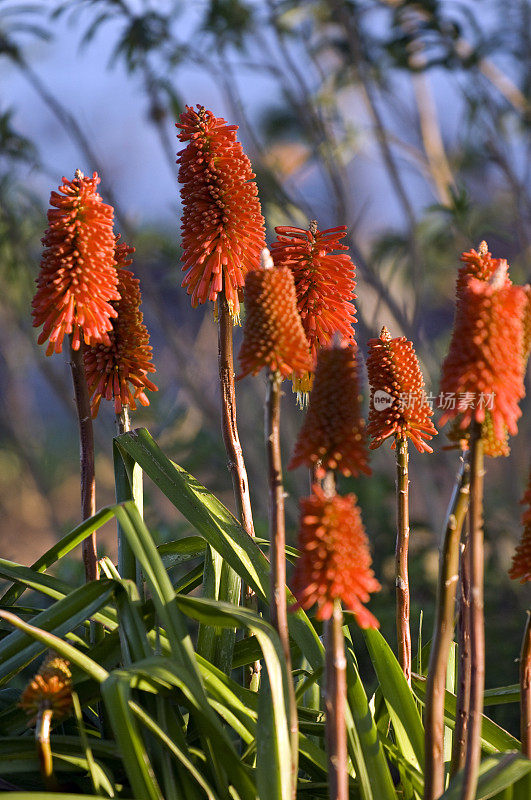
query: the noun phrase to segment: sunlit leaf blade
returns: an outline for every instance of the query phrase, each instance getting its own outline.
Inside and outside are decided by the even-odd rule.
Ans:
[[[365,639],[391,719],[399,747],[406,758],[418,769],[422,769],[424,762],[424,731],[413,693],[406,680],[398,662],[391,649],[379,631],[375,629],[366,629],[364,633]]]
[[[531,761],[519,753],[492,754],[481,762],[479,772],[478,784],[476,792],[476,800],[487,800],[531,773]],[[463,780],[463,771],[454,777],[446,791],[441,796],[440,800],[460,800]]]
[[[34,627],[49,632],[54,631],[55,635],[61,637],[84,621],[93,618],[98,618],[97,612],[111,600],[115,588],[114,582],[98,581],[83,586],[73,591],[66,597],[60,600],[34,617],[33,621]],[[19,630],[14,631],[0,642],[0,684],[5,682],[8,678],[28,664],[50,645],[36,638],[19,626]]]
[[[29,568],[36,572],[43,572],[58,560],[70,552],[92,533],[114,517],[114,506],[102,509],[89,519],[80,524],[47,551]],[[25,587],[20,584],[15,584],[8,589],[0,599],[0,604],[5,605],[13,604],[23,592]]]
[[[354,660],[349,649],[347,649],[347,699],[348,703],[347,732],[349,739],[349,748],[354,762],[362,796],[366,800],[396,800],[396,793],[378,734],[369,706],[365,691]]]
[[[116,443],[139,463],[144,471],[174,505],[244,581],[253,589],[262,600],[268,603],[269,587],[269,563],[253,539],[249,536],[223,504],[192,476],[169,460],[154,441],[146,429],[138,429],[117,437]],[[304,611],[299,609],[289,614],[290,634],[315,670],[322,666],[322,645]],[[288,604],[293,606],[294,600],[288,591]]]
[[[520,750],[520,742],[514,737],[483,714],[482,720],[481,737],[481,747],[485,752],[494,753],[499,751],[514,750]],[[456,706],[456,696],[446,690],[444,705],[444,714],[445,724],[453,728],[455,726]],[[426,679],[419,676],[412,675],[412,685],[416,695],[422,703],[424,703],[426,692],[425,687],[426,683]]]

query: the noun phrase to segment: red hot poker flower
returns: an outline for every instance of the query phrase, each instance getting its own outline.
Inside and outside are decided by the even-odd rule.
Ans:
[[[324,348],[319,351],[314,383],[311,391],[308,411],[296,443],[293,457],[288,468],[292,469],[303,464],[310,467],[319,463],[318,477],[322,477],[327,470],[337,470],[346,475],[370,474],[365,430],[360,408],[359,367],[356,348],[352,346]]]
[[[41,666],[38,672],[26,687],[21,696],[19,705],[30,718],[28,725],[35,724],[38,714],[45,709],[51,709],[56,719],[64,718],[71,713],[72,703],[72,689],[71,672],[69,668],[69,662],[62,658],[52,654]]]
[[[446,410],[441,419],[441,425],[461,413],[461,428],[468,427],[473,419],[482,424],[486,417],[486,405],[485,398],[489,398],[489,407],[496,439],[503,439],[506,427],[512,436],[517,432],[516,421],[521,414],[518,403],[525,393],[523,382],[524,370],[524,317],[527,300],[526,290],[522,287],[513,286],[507,277],[507,263],[502,261],[489,283],[467,275],[457,300],[455,323],[450,348],[442,369],[441,394],[474,398],[475,402],[465,409],[458,403],[454,409]]]
[[[434,452],[425,442],[438,433],[430,419],[433,413],[426,399],[423,378],[412,343],[404,337],[392,338],[384,326],[378,339],[370,339],[368,343],[369,349],[367,361],[368,374],[371,391],[367,432],[371,438],[370,449],[376,449],[388,436],[409,437],[419,452]]]
[[[531,580],[531,470],[529,476],[528,486],[521,503],[528,506],[522,517],[523,532],[520,543],[517,547],[513,558],[513,562],[508,575],[513,579],[519,579],[522,584]]]
[[[289,267],[294,274],[298,308],[314,362],[319,348],[332,345],[335,333],[345,342],[354,343],[352,324],[356,322],[354,305],[355,267],[346,252],[334,253],[334,251],[345,251],[349,248],[340,241],[345,235],[346,226],[319,231],[316,223],[312,222],[308,230],[292,227],[275,227],[278,239],[271,245],[271,254],[276,267]],[[308,379],[305,385],[299,385],[300,391],[309,391],[310,387]]]
[[[340,598],[346,607],[355,614],[361,628],[379,628],[378,620],[362,605],[370,600],[370,593],[377,591],[381,588],[373,573],[367,537],[365,533],[355,495],[327,497],[321,487],[314,485],[310,496],[300,500],[300,525],[298,546],[301,552],[292,580],[292,588],[299,605],[306,609],[317,603],[316,618],[322,620],[330,618],[335,600]]]
[[[188,105],[176,126],[179,130],[178,139],[188,143],[178,156],[179,178],[184,209],[182,219],[183,271],[187,272],[182,284],[192,296],[192,307],[210,300],[214,301],[223,289],[232,314],[237,317],[239,310],[239,292],[243,286],[247,270],[257,267],[261,250],[265,245],[264,224],[251,165],[236,137],[238,126],[229,124],[198,105],[198,112]]]
[[[91,396],[92,416],[96,417],[102,397],[114,401],[115,412],[119,414],[124,406],[136,410],[136,399],[144,406],[150,405],[144,390],[157,391],[157,387],[148,379],[147,374],[155,372],[155,367],[150,363],[152,358],[152,349],[149,345],[149,335],[140,312],[141,298],[139,282],[125,267],[132,263],[129,257],[134,251],[134,247],[116,243],[115,256],[118,267],[119,289],[122,298],[113,304],[118,316],[113,321],[112,330],[109,334],[109,344],[94,345],[86,350],[84,356],[85,370],[89,392]]]
[[[90,179],[77,170],[75,178],[71,181],[64,177],[58,193],[52,191],[50,199],[51,208],[47,214],[49,226],[42,240],[44,247],[36,293],[32,303],[33,327],[44,326],[37,343],[41,344],[49,339],[46,355],[61,352],[64,336],[73,333],[72,348],[78,350],[82,340],[87,344],[108,340],[107,332],[112,328],[111,319],[117,315],[109,301],[119,300],[114,254],[113,208],[103,203],[96,189],[100,180],[96,172]]]
[[[244,292],[246,312],[243,335],[243,341],[239,354],[241,373],[237,378],[241,378],[250,373],[256,374],[264,367],[280,372],[283,377],[310,369],[312,365],[308,343],[297,311],[295,290],[292,273],[286,268],[261,268],[247,273]],[[266,263],[270,255],[265,248],[262,261]]]

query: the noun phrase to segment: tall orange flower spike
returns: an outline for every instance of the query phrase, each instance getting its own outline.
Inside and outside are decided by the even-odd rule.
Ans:
[[[316,476],[322,478],[327,470],[337,470],[346,475],[370,474],[365,429],[360,407],[359,365],[355,346],[324,348],[319,351],[313,387],[310,395],[309,408],[295,446],[294,454],[288,467],[292,469],[303,464],[310,467],[318,464]]]
[[[52,191],[47,215],[49,226],[42,240],[44,247],[37,284],[37,291],[32,302],[33,327],[44,326],[37,343],[42,344],[49,338],[46,354],[61,353],[64,335],[72,334],[72,348],[78,350],[83,339],[88,344],[108,340],[107,332],[112,328],[111,319],[117,315],[110,302],[119,298],[114,257],[113,209],[110,205],[104,204],[96,190],[100,178],[94,172],[92,178],[84,176],[78,169],[73,181],[63,177],[59,192]]]
[[[322,620],[330,618],[336,598],[342,600],[346,608],[353,611],[361,628],[379,628],[379,622],[363,604],[369,601],[370,593],[378,591],[381,587],[374,575],[367,537],[361,519],[361,513],[354,494],[328,497],[319,485],[313,485],[311,496],[300,499],[300,524],[298,545],[301,555],[296,564],[292,582],[292,589],[297,600],[297,605],[306,609],[317,603],[316,618]]]
[[[383,327],[379,338],[370,339],[368,343],[369,348],[367,367],[371,391],[367,432],[371,438],[370,448],[374,449],[380,446],[385,439],[391,436],[410,438],[419,452],[433,452],[426,442],[438,433],[430,418],[434,414],[426,399],[423,378],[414,349],[413,344],[404,337],[392,338],[387,329]],[[392,444],[393,449],[396,445],[395,439]]]
[[[294,281],[291,271],[286,268],[273,268],[267,249],[264,249],[262,256],[264,267],[247,273],[244,292],[246,312],[243,335],[243,341],[239,354],[241,372],[238,379],[250,373],[257,374],[262,368],[267,367],[273,372],[278,371],[283,377],[311,369],[312,363],[308,345],[297,309]]]
[[[346,227],[342,226],[322,231],[318,231],[317,224],[314,220],[307,230],[294,227],[275,227],[278,239],[271,246],[271,254],[276,267],[289,267],[294,274],[298,308],[314,362],[321,347],[330,346],[337,333],[345,343],[354,343],[354,334],[352,326],[356,321],[354,304],[355,266],[345,252],[349,248],[340,241],[345,235]],[[311,387],[311,374],[304,382],[294,383],[294,389],[307,393]]]
[[[215,117],[211,112],[198,105],[196,111],[188,105],[180,117],[178,139],[188,145],[178,154],[179,178],[184,209],[182,219],[183,270],[187,273],[182,283],[192,297],[192,306],[215,300],[223,289],[233,317],[239,314],[239,292],[243,286],[246,273],[258,264],[260,253],[265,244],[264,223],[250,162],[236,138],[237,125],[228,125],[224,119]]]
[[[72,689],[71,672],[69,668],[69,662],[58,656],[53,654],[43,662],[38,672],[25,688],[21,696],[19,704],[30,718],[28,724],[35,724],[38,714],[46,709],[51,709],[56,719],[64,718],[70,714],[72,706]]]
[[[517,547],[513,558],[513,562],[508,575],[513,579],[519,579],[521,584],[531,580],[531,469],[530,471],[527,489],[522,499],[521,503],[527,506],[522,517],[523,532],[520,543]]]
[[[502,261],[496,271],[488,282],[469,276],[465,278],[457,299],[455,322],[450,348],[442,367],[441,394],[462,399],[454,407],[444,411],[440,425],[460,414],[462,428],[468,427],[473,419],[480,423],[485,422],[487,405],[491,415],[494,434],[498,440],[505,436],[505,427],[512,436],[517,432],[516,422],[521,414],[518,403],[525,393],[523,382],[524,372],[524,317],[527,301],[526,289],[512,285],[507,276],[507,262]],[[463,397],[472,401],[463,409]]]
[[[139,282],[127,268],[132,262],[130,256],[134,251],[133,247],[116,242],[115,257],[118,266],[119,288],[121,299],[113,304],[117,314],[109,335],[109,344],[94,345],[86,350],[84,356],[85,371],[91,400],[92,416],[96,417],[102,397],[114,401],[115,412],[119,414],[124,406],[136,410],[136,399],[144,406],[150,405],[144,390],[157,391],[157,387],[148,379],[147,374],[155,372],[155,367],[150,363],[152,358],[152,349],[149,345],[149,335],[140,311],[141,297]]]

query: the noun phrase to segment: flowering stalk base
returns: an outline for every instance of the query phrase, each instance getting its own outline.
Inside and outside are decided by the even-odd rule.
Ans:
[[[221,395],[221,422],[223,439],[228,459],[228,466],[231,476],[238,519],[249,536],[255,536],[247,475],[237,427],[234,373],[233,338],[233,324],[228,303],[224,295],[220,294],[217,302],[219,327],[218,334],[218,360]],[[260,662],[256,661],[252,666],[247,679],[250,686],[257,688],[260,672]],[[256,600],[250,587],[243,587],[244,604],[248,607],[254,607]],[[232,631],[228,630],[221,636],[226,640]]]
[[[481,425],[474,421],[471,433],[470,456],[471,471],[470,518],[470,540],[468,546],[468,556],[470,572],[470,629],[471,673],[470,704],[467,737],[467,749],[464,768],[464,776],[460,800],[473,800],[476,793],[480,759],[480,742],[485,670],[485,648],[483,599],[484,565],[483,529],[482,511],[484,466],[483,455],[483,442],[481,436]]]
[[[459,611],[457,619],[457,641],[458,663],[456,709],[456,722],[454,730],[450,771],[451,778],[464,767],[467,748],[467,737],[470,701],[471,671],[470,630],[471,626],[470,617],[470,567],[468,553],[470,537],[470,518],[468,513],[466,518],[464,542],[461,551],[459,578]]]
[[[286,580],[284,493],[281,460],[279,429],[280,416],[281,376],[278,372],[269,372],[268,379],[265,414],[265,431],[269,481],[270,507],[270,541],[271,585],[270,615],[272,625],[276,628],[283,648],[288,676],[289,705],[290,709],[290,733],[293,785],[293,798],[296,794],[298,754],[298,721],[296,700],[293,682],[287,613]]]
[[[409,617],[410,619],[410,601],[408,565],[409,531],[409,489],[408,466],[408,449],[407,438],[397,437],[396,448],[397,480],[396,484],[397,494],[397,535],[395,557],[396,602],[396,618],[398,649],[398,659],[407,681],[411,683],[411,639]]]
[[[470,468],[467,462],[463,460],[456,480],[456,484],[448,514],[440,559],[435,628],[432,643],[427,681],[427,692],[425,710],[425,769],[424,800],[435,800],[444,792],[444,700],[448,657],[453,636],[455,600],[455,592],[458,581],[460,536],[469,503]]]
[[[141,468],[130,456],[124,453],[114,443],[113,452],[116,500],[120,502],[134,499],[141,516],[143,516],[143,477]],[[142,578],[133,552],[119,524],[117,524],[118,546],[118,571],[121,577],[136,582],[140,596],[143,596]],[[118,436],[131,430],[128,406],[123,406],[121,412],[115,415]]]
[[[347,744],[345,718],[346,692],[346,661],[344,649],[343,618],[340,601],[336,599],[332,616],[325,622],[326,682],[326,697],[325,701],[326,715],[326,739],[328,762],[329,800],[348,800]]]
[[[42,778],[47,790],[51,792],[59,792],[59,785],[53,770],[53,761],[50,743],[50,730],[53,713],[52,709],[47,708],[40,711],[37,718],[35,732],[35,740],[37,752]]]
[[[80,444],[81,476],[81,501],[82,519],[86,520],[95,514],[95,483],[94,442],[90,402],[84,368],[83,345],[76,350],[72,348],[72,336],[70,336],[70,360],[79,428]],[[99,576],[96,543],[96,534],[94,532],[83,541],[83,558],[86,581],[96,580]]]

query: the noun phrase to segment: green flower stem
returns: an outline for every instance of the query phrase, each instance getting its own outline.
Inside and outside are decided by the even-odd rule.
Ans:
[[[346,697],[346,661],[344,645],[343,624],[343,618],[340,600],[335,600],[332,616],[325,623],[324,627],[326,660],[325,665],[326,694],[325,698],[326,720],[326,738],[328,769],[329,795],[330,800],[348,800],[347,741],[345,717]]]
[[[485,644],[483,594],[484,586],[484,560],[482,507],[483,499],[484,451],[480,423],[474,422],[471,428],[470,447],[471,483],[470,506],[470,539],[468,547],[468,558],[470,570],[470,623],[471,681],[469,717],[467,736],[467,749],[465,761],[461,800],[474,800],[476,793],[481,751],[480,745],[485,669]]]
[[[86,381],[83,356],[84,350],[84,344],[77,350],[72,349],[72,336],[70,336],[70,363],[73,381],[79,428],[81,472],[81,500],[82,520],[87,519],[94,515],[96,510],[95,499],[95,483],[94,440],[89,393]],[[99,576],[96,542],[96,535],[94,531],[83,543],[82,549],[86,581],[96,580]]]
[[[269,371],[265,410],[265,427],[270,499],[269,521],[271,577],[271,597],[270,612],[271,622],[278,632],[284,652],[288,674],[289,682],[290,730],[293,781],[293,798],[296,794],[298,754],[298,720],[295,693],[292,677],[292,669],[287,616],[285,534],[284,493],[281,459],[279,427],[280,417],[281,373]]]
[[[447,665],[453,635],[456,586],[458,581],[460,536],[469,505],[470,477],[470,469],[466,459],[462,458],[446,522],[440,557],[436,609],[436,618],[431,648],[426,690],[425,721],[425,767],[424,800],[435,800],[444,792],[444,705]]]
[[[396,619],[398,650],[398,659],[408,683],[411,683],[411,649],[410,618],[410,598],[408,568],[409,531],[409,489],[408,466],[408,445],[406,437],[396,437],[396,454],[397,476],[396,484],[397,498],[397,533],[395,557],[396,607]]]

